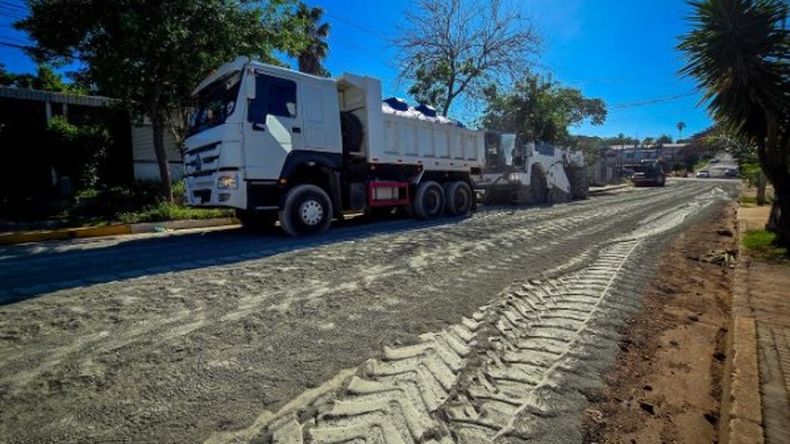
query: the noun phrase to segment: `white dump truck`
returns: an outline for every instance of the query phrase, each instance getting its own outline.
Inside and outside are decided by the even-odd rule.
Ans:
[[[382,102],[380,82],[374,78],[346,74],[336,79],[321,78],[240,58],[214,71],[194,92],[196,105],[185,144],[186,201],[193,207],[234,207],[242,222],[249,225],[273,225],[278,219],[286,232],[295,236],[319,233],[327,229],[332,219],[353,212],[400,208],[423,220],[445,215],[465,215],[474,209],[473,177],[481,174],[485,163],[484,132],[471,130],[453,121],[439,117],[427,106],[412,108],[397,100]]]
[[[476,187],[485,203],[512,204],[535,204],[556,203],[587,198],[589,189],[583,153],[554,147],[549,144],[519,141],[515,134],[504,134],[488,130],[485,134],[486,162],[481,172],[473,177]]]

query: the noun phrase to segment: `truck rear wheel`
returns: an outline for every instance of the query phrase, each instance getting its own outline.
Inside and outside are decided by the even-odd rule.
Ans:
[[[472,202],[472,193],[471,189],[467,183],[462,181],[454,181],[445,185],[445,212],[451,215],[467,215],[471,212]]]
[[[331,200],[326,192],[316,185],[307,184],[296,186],[287,193],[283,207],[280,213],[280,222],[286,233],[294,237],[319,234],[327,230],[331,222],[333,212]]]
[[[435,218],[441,216],[445,206],[444,194],[444,190],[437,182],[431,181],[427,181],[420,184],[417,189],[412,205],[413,214],[416,218],[425,220]]]

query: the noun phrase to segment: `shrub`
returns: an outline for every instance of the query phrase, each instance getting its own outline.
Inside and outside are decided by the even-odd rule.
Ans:
[[[70,177],[75,188],[79,189],[92,188],[102,182],[103,171],[112,141],[107,127],[101,124],[79,125],[74,125],[61,116],[53,116],[47,129],[46,136],[58,175]]]
[[[119,215],[119,220],[125,223],[158,222],[174,220],[195,219],[206,219],[224,217],[229,217],[233,215],[232,210],[222,209],[207,209],[186,207],[176,204],[163,202],[153,206],[146,208],[141,211],[125,213]]]
[[[752,186],[757,186],[761,172],[761,166],[757,163],[743,163],[740,167],[740,173],[741,177],[745,180]]]

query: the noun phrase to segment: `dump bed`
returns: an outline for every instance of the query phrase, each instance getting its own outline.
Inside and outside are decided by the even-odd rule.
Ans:
[[[366,154],[368,162],[375,164],[404,164],[423,165],[425,170],[466,171],[482,168],[484,161],[484,139],[483,132],[468,129],[446,119],[425,117],[413,112],[399,113],[390,111],[385,112],[382,106],[380,82],[376,79],[345,74],[338,81],[338,89],[341,111],[350,111],[360,119],[364,128],[363,150]]]

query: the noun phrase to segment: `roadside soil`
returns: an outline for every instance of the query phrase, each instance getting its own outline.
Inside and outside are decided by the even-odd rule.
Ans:
[[[718,442],[717,435],[730,308],[733,267],[737,255],[736,216],[734,205],[719,208],[714,217],[696,225],[676,238],[661,258],[656,276],[644,290],[642,310],[627,322],[616,362],[605,375],[601,397],[592,402],[584,414],[585,442],[645,443],[650,442]]]

